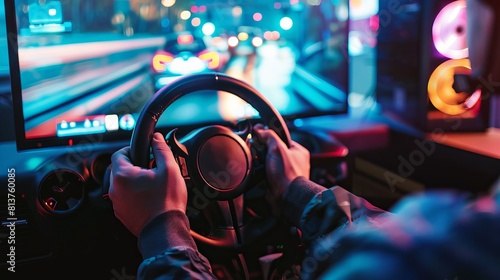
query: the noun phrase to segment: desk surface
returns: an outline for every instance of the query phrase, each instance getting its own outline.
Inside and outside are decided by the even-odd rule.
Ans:
[[[491,128],[484,132],[476,132],[472,133],[460,132],[446,133],[438,135],[434,134],[427,134],[428,137],[438,143],[461,149],[497,159],[500,159],[500,128]]]

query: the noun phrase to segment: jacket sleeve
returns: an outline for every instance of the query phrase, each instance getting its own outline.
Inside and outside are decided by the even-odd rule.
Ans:
[[[156,217],[146,225],[140,234],[138,242],[139,249],[144,259],[139,267],[137,279],[216,279],[211,270],[210,262],[198,251],[196,245],[189,232],[189,222],[187,216],[182,211],[168,211]]]
[[[363,199],[354,195],[339,187],[329,189],[321,188],[304,178],[298,178],[292,184],[284,197],[285,214],[297,226],[301,229],[307,250],[301,266],[301,279],[378,279],[382,280],[401,279],[500,279],[500,272],[497,267],[500,262],[500,241],[497,236],[500,229],[500,186],[490,195],[473,200],[469,194],[450,191],[429,191],[408,196],[396,204],[388,213],[375,207]],[[290,208],[292,197],[286,196],[302,194],[310,201],[300,208]]]
[[[351,224],[358,220],[372,220],[382,214],[387,214],[387,212],[374,206],[364,199],[357,196],[340,187],[336,186],[328,189],[317,184],[303,177],[299,177],[293,181],[285,193],[283,199],[283,214],[291,223],[302,231],[303,241],[307,244],[333,231]]]

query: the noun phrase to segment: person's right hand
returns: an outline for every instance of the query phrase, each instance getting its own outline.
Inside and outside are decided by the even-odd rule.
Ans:
[[[273,130],[263,128],[265,127],[259,124],[254,127],[254,130],[260,140],[268,147],[266,162],[266,173],[268,182],[270,186],[270,196],[268,199],[272,206],[280,207],[283,197],[283,195],[292,181],[298,177],[304,177],[309,179],[310,169],[310,154],[308,150],[296,142],[291,141],[289,149],[286,145]],[[276,213],[279,212],[277,208],[272,210]]]

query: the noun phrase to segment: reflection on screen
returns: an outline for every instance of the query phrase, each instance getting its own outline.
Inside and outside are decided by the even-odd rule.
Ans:
[[[229,1],[225,0],[205,1],[107,0],[67,1],[45,1],[15,0],[17,26],[19,63],[26,139],[39,139],[133,130],[139,112],[151,96],[158,90],[184,75],[217,71],[239,78],[253,85],[286,117],[339,113],[347,111],[348,0],[314,1]],[[225,92],[204,91],[191,94],[174,103],[163,115],[158,125],[179,125],[221,120],[231,120],[258,116],[258,112],[241,100]]]

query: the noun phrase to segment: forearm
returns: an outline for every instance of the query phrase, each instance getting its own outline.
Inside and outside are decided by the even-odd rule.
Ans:
[[[189,222],[185,214],[180,211],[169,211],[155,218],[147,224],[139,236],[138,245],[144,260],[139,268],[138,275],[138,279],[155,279],[163,277],[173,278],[190,279],[194,278],[205,279],[215,278],[211,271],[210,265],[207,259],[198,252],[196,245],[190,234],[189,226]]]

